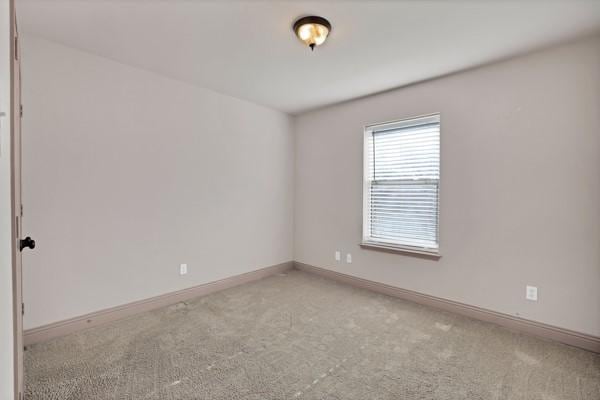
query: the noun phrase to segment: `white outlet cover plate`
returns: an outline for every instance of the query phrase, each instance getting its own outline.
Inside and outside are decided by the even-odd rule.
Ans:
[[[187,274],[187,264],[180,264],[180,275],[183,275]]]
[[[531,286],[526,286],[526,298],[527,300],[536,301],[538,300],[538,291],[537,287]]]
[[[346,262],[348,263],[352,263],[352,257],[350,253],[349,252],[346,256]]]
[[[341,259],[341,253],[340,251],[336,251],[335,254],[335,259],[336,261],[340,261]]]

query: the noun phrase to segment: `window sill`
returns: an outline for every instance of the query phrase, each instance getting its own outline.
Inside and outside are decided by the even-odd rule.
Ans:
[[[381,243],[367,242],[361,242],[360,247],[364,249],[381,251],[399,254],[409,255],[433,260],[438,260],[441,258],[441,254],[436,251],[430,251],[422,249],[389,245]]]

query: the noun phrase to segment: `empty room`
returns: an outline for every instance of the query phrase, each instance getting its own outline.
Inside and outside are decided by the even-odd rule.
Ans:
[[[463,400],[600,400],[600,0],[214,1],[150,0],[0,0],[0,400],[102,400],[106,399],[197,400],[393,400],[400,399]]]

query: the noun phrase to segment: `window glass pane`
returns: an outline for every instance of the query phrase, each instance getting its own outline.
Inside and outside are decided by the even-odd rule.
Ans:
[[[438,216],[440,164],[439,116],[407,120],[394,124],[387,124],[370,128],[365,142],[366,148],[365,154],[368,159],[366,165],[366,188],[368,192],[365,201],[365,212],[368,213],[364,235],[367,240],[387,244],[400,245],[434,249],[438,249]]]

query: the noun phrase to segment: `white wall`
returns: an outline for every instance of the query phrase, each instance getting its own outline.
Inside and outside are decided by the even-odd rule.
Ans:
[[[293,192],[293,141],[290,118],[283,113],[62,46],[33,36],[25,36],[22,41],[24,118],[23,139],[24,231],[36,240],[37,248],[24,257],[25,328],[30,328],[292,260]],[[179,263],[188,263],[189,275],[179,276]]]
[[[304,114],[296,118],[295,260],[416,291],[595,335],[600,334],[600,38],[596,37],[523,57]],[[364,125],[426,114],[441,111],[442,172],[441,189],[441,259],[437,261],[361,249],[362,143]],[[334,262],[335,249],[353,253],[353,264]],[[526,284],[539,286],[539,302],[525,301]]]
[[[11,93],[10,84],[10,64],[12,60],[10,53],[10,9],[8,0],[0,0],[0,112],[7,114],[0,118],[0,399],[12,399],[14,395],[14,361],[13,354],[14,350],[13,331],[12,251],[11,246],[12,239],[11,234],[11,181],[10,148],[11,144],[10,131],[10,118],[11,113],[10,102]]]

